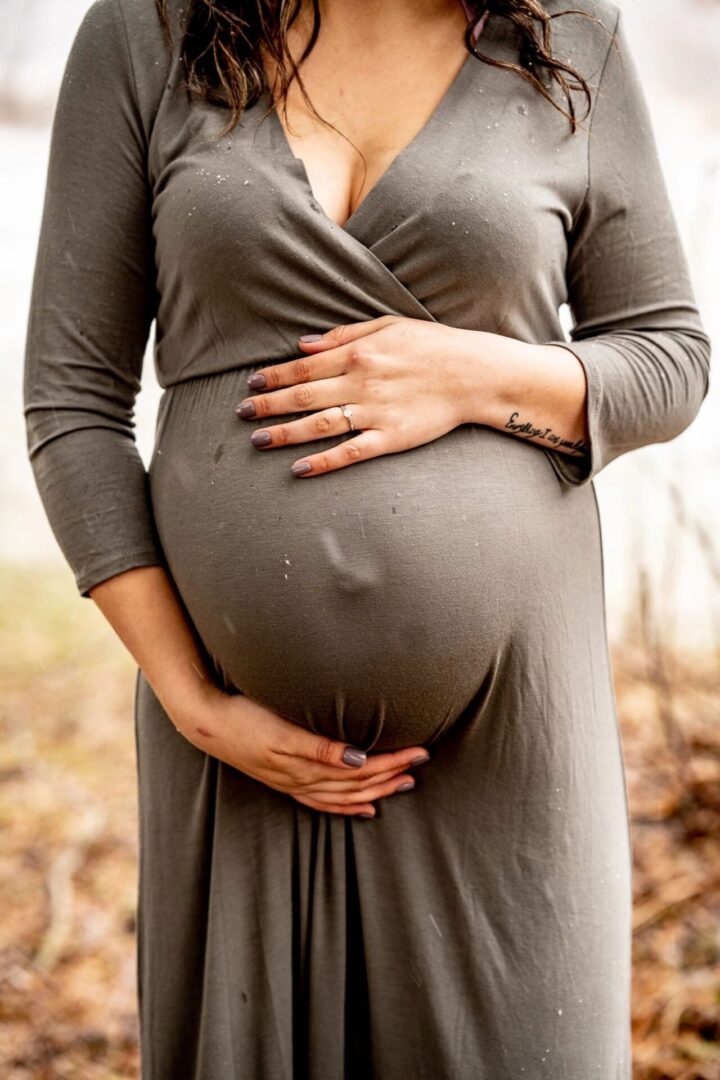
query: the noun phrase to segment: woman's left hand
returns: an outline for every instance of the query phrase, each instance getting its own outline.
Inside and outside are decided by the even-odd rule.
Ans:
[[[301,458],[292,466],[293,475],[318,475],[384,454],[402,451],[434,440],[464,422],[462,374],[471,353],[476,362],[478,344],[472,332],[429,321],[393,316],[385,316],[364,322],[337,326],[314,341],[299,341],[306,356],[256,371],[248,381],[249,388],[266,391],[241,402],[235,409],[242,418],[257,419],[307,411],[313,415],[255,430],[250,441],[259,448],[267,449],[345,434],[351,429],[339,406],[349,407],[357,434],[333,447]]]

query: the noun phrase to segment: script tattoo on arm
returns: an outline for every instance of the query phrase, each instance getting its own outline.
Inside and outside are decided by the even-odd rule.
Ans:
[[[582,438],[573,442],[558,435],[549,427],[537,427],[531,421],[519,422],[519,413],[516,411],[511,414],[504,427],[514,433],[527,439],[546,439],[554,449],[560,449],[571,454],[576,454],[580,455],[589,453],[590,447]]]

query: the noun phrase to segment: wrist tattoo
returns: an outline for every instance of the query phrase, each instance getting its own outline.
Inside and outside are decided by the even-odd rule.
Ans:
[[[528,439],[546,439],[554,448],[563,449],[569,452],[579,454],[589,453],[590,447],[582,438],[573,442],[558,435],[549,427],[537,427],[529,421],[518,422],[519,413],[515,411],[511,415],[506,423],[505,428]]]

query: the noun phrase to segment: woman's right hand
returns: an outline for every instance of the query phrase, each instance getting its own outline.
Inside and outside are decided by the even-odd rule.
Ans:
[[[405,783],[415,784],[406,768],[430,757],[422,745],[368,756],[345,743],[320,736],[277,715],[244,694],[226,694],[213,680],[185,610],[179,600],[173,581],[164,567],[148,565],[119,573],[93,587],[90,594],[132,655],[176,728],[195,746],[244,773],[314,809],[344,815],[376,815],[372,800],[395,793]],[[343,762],[343,753],[353,749],[361,764]]]
[[[190,716],[175,722],[179,731],[197,747],[259,781],[292,797],[304,805],[317,810],[344,815],[376,816],[372,800],[393,794],[406,784],[414,785],[414,778],[406,771],[408,767],[428,760],[430,755],[422,746],[368,755],[345,742],[318,735],[282,717],[245,695],[231,695],[210,687],[205,703]]]

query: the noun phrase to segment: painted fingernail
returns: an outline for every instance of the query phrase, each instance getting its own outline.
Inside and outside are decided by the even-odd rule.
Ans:
[[[371,819],[375,817],[375,814],[366,812],[361,812],[355,816],[362,817],[362,818]]]
[[[410,765],[416,765],[424,763],[430,759],[430,754],[424,754],[426,755],[416,757],[410,761]]]
[[[261,389],[266,387],[266,377],[262,374],[257,373],[248,377],[247,384],[250,389]]]
[[[412,780],[406,780],[396,788],[396,792],[401,792],[408,791],[415,787],[415,782]]]
[[[291,472],[293,476],[300,476],[305,474],[311,470],[312,466],[307,462],[301,462],[294,464],[291,468]]]
[[[250,441],[255,446],[266,446],[270,444],[272,440],[271,434],[266,431],[256,431],[251,436]]]
[[[250,401],[237,406],[235,412],[242,418],[251,418],[255,416],[255,406],[254,402]]]
[[[322,339],[323,335],[315,333],[317,334],[309,334],[301,336],[299,340],[304,343],[310,343],[318,341]]]
[[[366,763],[367,757],[366,752],[353,747],[347,747],[343,753],[342,759],[345,764],[355,767],[361,767]]]

